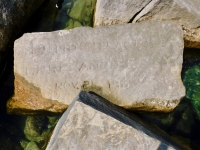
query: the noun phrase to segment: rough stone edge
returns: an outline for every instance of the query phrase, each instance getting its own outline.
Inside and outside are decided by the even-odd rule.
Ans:
[[[62,116],[57,124],[55,128],[48,144],[46,150],[52,150],[51,148],[56,139],[57,136],[64,123],[67,119],[69,114],[77,101],[89,106],[96,110],[101,112],[119,121],[136,129],[143,131],[145,135],[146,134],[150,136],[154,135],[154,138],[160,138],[160,141],[163,143],[176,148],[178,150],[182,150],[187,149],[182,145],[180,144],[164,132],[158,128],[152,127],[143,121],[138,117],[132,113],[108,101],[102,97],[94,93],[88,93],[84,91],[81,91],[73,101],[72,103]],[[97,106],[96,104],[98,104],[98,108]],[[90,99],[89,101],[87,100]]]
[[[42,97],[41,90],[33,84],[28,82],[26,79],[19,75],[20,74],[15,73],[15,79],[14,84],[15,86],[14,95],[7,103],[7,112],[10,114],[14,113],[15,114],[24,114],[28,115],[45,113],[49,114],[53,113],[62,113],[67,109],[68,105],[61,103],[56,100],[46,99]],[[34,110],[31,106],[35,106]],[[30,106],[30,101],[32,103]]]
[[[184,33],[184,47],[193,48],[200,48],[200,28],[195,29],[191,29],[184,26],[182,26]]]

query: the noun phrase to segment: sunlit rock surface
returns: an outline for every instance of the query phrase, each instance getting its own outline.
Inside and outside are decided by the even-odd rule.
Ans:
[[[115,0],[111,1],[101,0],[97,0],[95,11],[94,20],[94,27],[105,25],[123,24],[126,23],[130,22],[134,15],[135,15],[145,7],[151,0]]]
[[[198,0],[189,0],[191,1],[185,0],[153,0],[134,18],[133,23],[142,21],[147,20],[173,20],[177,22],[181,25],[183,25],[189,28],[196,28],[200,26],[200,8],[199,10],[200,5],[200,1]]]
[[[27,104],[28,99],[20,96],[28,92],[27,96],[32,95],[32,105],[34,110],[37,110],[37,104],[41,100],[53,100],[49,102],[42,103],[44,108],[47,107],[49,112],[57,107],[53,103],[57,101],[68,106],[80,90],[92,91],[107,99],[113,103],[128,109],[135,109],[151,111],[163,111],[167,112],[173,110],[178,104],[180,100],[185,94],[185,89],[182,82],[180,74],[182,69],[183,37],[182,29],[176,23],[169,21],[165,22],[145,22],[138,24],[119,25],[94,29],[90,28],[78,28],[71,30],[64,30],[48,33],[38,33],[26,34],[15,42],[14,62],[15,80],[15,95],[9,103],[8,108],[12,111],[13,103],[21,101],[21,104]],[[17,84],[20,82],[23,86],[20,95],[17,89],[21,86]],[[34,108],[34,98],[36,104]]]
[[[185,72],[183,80],[184,84],[186,87],[187,92],[186,95],[187,98],[191,99],[191,103],[192,103],[199,117],[200,120],[200,63],[196,65],[195,65],[190,68]]]
[[[167,134],[157,129],[151,127],[145,124],[138,118],[134,115],[117,106],[112,104],[104,99],[96,95],[85,92],[81,92],[76,98],[65,113],[63,115],[55,128],[52,136],[46,150],[79,149],[83,150],[88,149],[98,150],[111,149],[132,149],[136,150],[147,149],[166,149],[170,150],[175,149],[182,149],[184,148],[170,138]]]

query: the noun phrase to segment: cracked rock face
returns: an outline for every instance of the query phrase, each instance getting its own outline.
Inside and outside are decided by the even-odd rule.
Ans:
[[[63,115],[59,121],[56,127],[48,145],[46,149],[50,150],[75,149],[79,149],[81,150],[90,149],[96,150],[115,149],[119,150],[123,149],[129,150],[159,149],[163,149],[162,148],[170,150],[177,149],[181,149],[179,145],[174,141],[170,141],[170,137],[164,133],[157,129],[152,132],[153,130],[146,125],[144,125],[136,116],[128,114],[126,111],[109,103],[103,99],[97,96],[90,94],[86,92],[81,92],[73,102],[68,109]]]
[[[14,61],[15,83],[16,87],[18,82],[22,83],[26,82],[21,91],[27,92],[31,92],[30,88],[36,89],[35,100],[42,99],[55,100],[62,104],[69,105],[79,92],[81,90],[92,91],[107,99],[113,103],[128,109],[136,109],[150,111],[172,111],[178,104],[180,100],[185,94],[185,89],[181,80],[181,76],[183,47],[183,33],[181,27],[171,21],[165,21],[163,22],[144,22],[136,24],[120,25],[105,27],[94,28],[86,27],[82,27],[71,30],[64,30],[46,33],[37,33],[25,34],[19,39],[15,41],[14,52]],[[17,94],[19,100],[20,99],[17,88],[15,88],[15,95],[14,100]],[[12,105],[8,106],[12,109]]]
[[[94,27],[105,25],[122,24],[130,22],[130,21],[133,17],[135,15],[145,7],[151,0],[115,0],[111,1],[103,0],[97,0],[95,13],[94,20]]]
[[[1,62],[7,52],[8,48],[10,48],[9,46],[13,44],[14,40],[16,37],[21,31],[28,20],[35,10],[37,10],[43,2],[45,0],[38,0],[34,1],[30,0],[1,0],[0,3],[0,62]]]

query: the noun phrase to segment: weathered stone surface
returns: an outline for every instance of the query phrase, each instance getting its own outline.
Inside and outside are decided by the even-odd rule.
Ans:
[[[56,21],[54,25],[54,29],[71,29],[76,27],[85,26],[93,26],[93,19],[94,11],[96,3],[96,0],[65,0],[62,5],[62,9],[59,12],[56,18]]]
[[[191,29],[184,27],[183,26],[184,34],[184,43],[185,47],[192,48],[200,48],[200,28],[195,29]]]
[[[0,3],[0,62],[1,62],[5,55],[7,51],[8,47],[12,45],[14,40],[19,33],[20,33],[23,28],[25,24],[28,20],[29,18],[38,7],[42,4],[44,0],[34,0],[36,1],[28,0],[1,0]]]
[[[193,66],[186,71],[185,71],[183,79],[183,81],[187,91],[186,93],[186,97],[192,100],[191,101],[191,102],[200,120],[200,63],[198,64]]]
[[[157,129],[150,127],[147,125],[134,115],[127,112],[123,109],[112,104],[104,99],[92,94],[85,92],[81,92],[73,102],[68,109],[63,115],[59,121],[54,131],[46,150],[79,149],[91,149],[95,150],[114,149],[132,149],[136,150],[151,149],[184,149],[179,144],[174,141],[165,133]]]
[[[95,12],[94,27],[95,27],[103,25],[107,25],[120,24],[128,23],[133,17],[135,15],[145,7],[151,0],[115,0],[111,1],[101,0],[97,0]]]
[[[68,105],[62,104],[54,100],[43,98],[43,96],[41,94],[40,89],[29,83],[23,78],[15,73],[15,79],[14,83],[15,87],[15,96],[10,99],[7,103],[7,111],[8,113],[19,114],[25,114],[27,115],[41,113],[46,113],[50,112],[57,113],[61,113],[67,109]]]
[[[196,28],[200,26],[200,8],[199,10],[200,5],[200,1],[198,0],[189,0],[191,1],[185,0],[152,0],[138,15],[134,18],[133,23],[142,21],[147,20],[168,20],[168,19],[176,21],[181,25],[183,25],[189,28]]]
[[[164,22],[144,22],[137,24],[119,25],[106,27],[102,27],[94,29],[87,27],[83,27],[71,30],[64,30],[48,33],[39,33],[25,34],[15,42],[14,62],[15,80],[15,95],[13,99],[24,100],[23,104],[27,103],[25,98],[23,98],[23,93],[31,93],[33,89],[37,89],[32,102],[37,100],[36,104],[41,99],[56,100],[68,106],[80,90],[92,91],[107,99],[113,103],[128,109],[135,109],[151,111],[170,111],[174,109],[185,94],[185,89],[181,80],[180,74],[182,69],[183,37],[182,29],[175,23],[171,21]],[[17,81],[24,85],[21,94],[19,94]],[[52,111],[51,107],[49,107],[48,111]],[[12,105],[7,106],[12,109]],[[27,84],[23,84],[26,80]]]

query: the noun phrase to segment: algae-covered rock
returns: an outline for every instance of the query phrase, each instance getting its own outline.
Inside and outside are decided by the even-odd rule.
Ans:
[[[186,97],[190,99],[191,99],[191,101],[200,119],[200,64],[196,64],[198,65],[195,65],[190,68],[185,72],[183,81],[186,88]]]
[[[57,16],[55,25],[54,29],[70,29],[81,26],[93,26],[93,17],[96,1],[97,0],[65,0],[63,3],[62,8],[59,12]]]
[[[24,127],[24,132],[26,139],[21,141],[21,146],[26,150],[44,150],[46,146],[51,135],[51,133],[57,122],[60,116],[58,115],[54,115],[56,116],[28,116],[26,120],[25,129]]]
[[[24,150],[40,150],[40,149],[35,142],[29,142]]]

